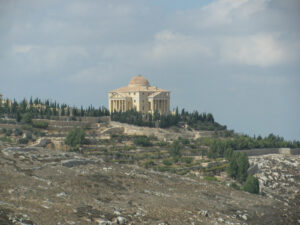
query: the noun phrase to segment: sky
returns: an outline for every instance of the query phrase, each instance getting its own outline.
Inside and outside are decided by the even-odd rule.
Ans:
[[[107,91],[127,85],[131,77],[141,74],[147,78],[151,84],[171,91],[171,110],[177,106],[192,111],[211,112],[217,121],[240,133],[267,136],[270,132],[290,140],[300,140],[300,20],[300,0],[188,0],[50,0],[0,0],[0,91],[5,97],[19,100],[33,96],[78,106],[108,106]]]

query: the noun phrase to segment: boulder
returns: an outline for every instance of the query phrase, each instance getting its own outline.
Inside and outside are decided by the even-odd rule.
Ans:
[[[115,224],[120,225],[125,225],[127,221],[126,218],[119,216],[114,220],[114,222]]]

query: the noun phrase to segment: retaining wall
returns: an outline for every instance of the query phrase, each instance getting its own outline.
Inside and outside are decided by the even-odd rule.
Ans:
[[[235,150],[239,152],[243,152],[247,153],[248,156],[254,156],[270,154],[278,154],[295,155],[300,155],[300,148],[295,149],[287,148],[266,148],[262,149],[258,149],[242,150]]]

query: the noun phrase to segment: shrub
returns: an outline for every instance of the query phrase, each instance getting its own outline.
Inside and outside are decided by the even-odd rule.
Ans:
[[[27,114],[23,114],[25,115],[23,116],[21,121],[26,124],[31,124],[32,123],[32,119],[33,117],[31,113],[25,113]]]
[[[148,160],[144,162],[143,165],[144,167],[148,169],[149,168],[153,167],[155,164],[152,160]]]
[[[29,140],[28,138],[21,138],[21,140],[20,138],[18,142],[21,144],[26,144],[30,141]]]
[[[75,147],[86,143],[85,134],[85,133],[84,129],[80,128],[77,128],[70,130],[65,140],[65,143],[70,146],[73,147]]]
[[[7,128],[2,128],[0,131],[1,133],[5,134],[7,130],[5,129]]]
[[[23,132],[21,129],[17,128],[14,130],[14,135],[16,136],[20,136],[24,133]]]
[[[234,182],[230,184],[230,188],[231,187],[237,190],[240,190],[240,186],[239,186]]]
[[[160,141],[156,143],[157,146],[161,146],[161,147],[169,145],[167,144],[169,143],[164,141]]]
[[[184,145],[189,145],[190,143],[189,139],[185,138],[183,138],[179,137],[178,140]]]
[[[5,142],[9,142],[10,143],[13,141],[9,138],[4,136],[5,137],[0,137],[0,141]]]
[[[32,125],[34,126],[32,127],[43,129],[47,129],[48,127],[48,122],[44,121],[33,121]]]
[[[135,138],[134,143],[135,144],[139,146],[148,147],[148,146],[152,146],[152,144],[148,137],[144,136],[139,136]]]
[[[205,175],[204,180],[211,181],[218,181],[216,177],[212,176],[206,176]]]
[[[180,159],[182,151],[182,144],[177,140],[175,141],[174,141],[170,147],[168,153],[169,151],[170,156],[172,157],[174,162],[178,162],[179,158]]]
[[[243,186],[243,190],[249,192],[249,193],[258,194],[259,192],[259,183],[258,179],[252,176],[248,176],[246,181]]]
[[[191,157],[185,157],[181,159],[183,160],[182,161],[186,163],[187,164],[191,164],[193,160],[193,158]]]
[[[176,172],[176,174],[181,175],[185,175],[190,172],[188,169],[183,169],[185,170],[180,170]]]
[[[7,129],[5,133],[5,134],[7,137],[11,136],[12,132],[12,130],[11,129]]]
[[[171,166],[172,165],[172,161],[168,159],[164,159],[163,162],[163,164],[167,166]]]

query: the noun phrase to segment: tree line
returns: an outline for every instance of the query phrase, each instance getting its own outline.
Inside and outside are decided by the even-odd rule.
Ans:
[[[209,158],[216,158],[223,157],[226,155],[226,151],[229,150],[242,150],[260,148],[281,148],[285,147],[290,148],[300,148],[300,141],[287,141],[282,137],[271,134],[265,137],[257,136],[251,137],[247,135],[239,135],[237,134],[233,136],[235,137],[224,139],[212,139],[207,143],[210,147],[210,149],[207,154]]]
[[[55,101],[47,100],[44,101],[38,98],[34,99],[30,97],[30,100],[24,99],[19,102],[15,100],[11,101],[8,99],[5,100],[4,103],[0,102],[0,117],[6,116],[10,118],[14,118],[18,120],[21,119],[21,116],[29,112],[34,118],[50,118],[53,116],[65,116],[84,117],[89,116],[93,117],[108,116],[110,111],[104,107],[96,108],[92,105],[86,108],[78,108],[74,106],[72,107],[66,104],[60,104]]]

